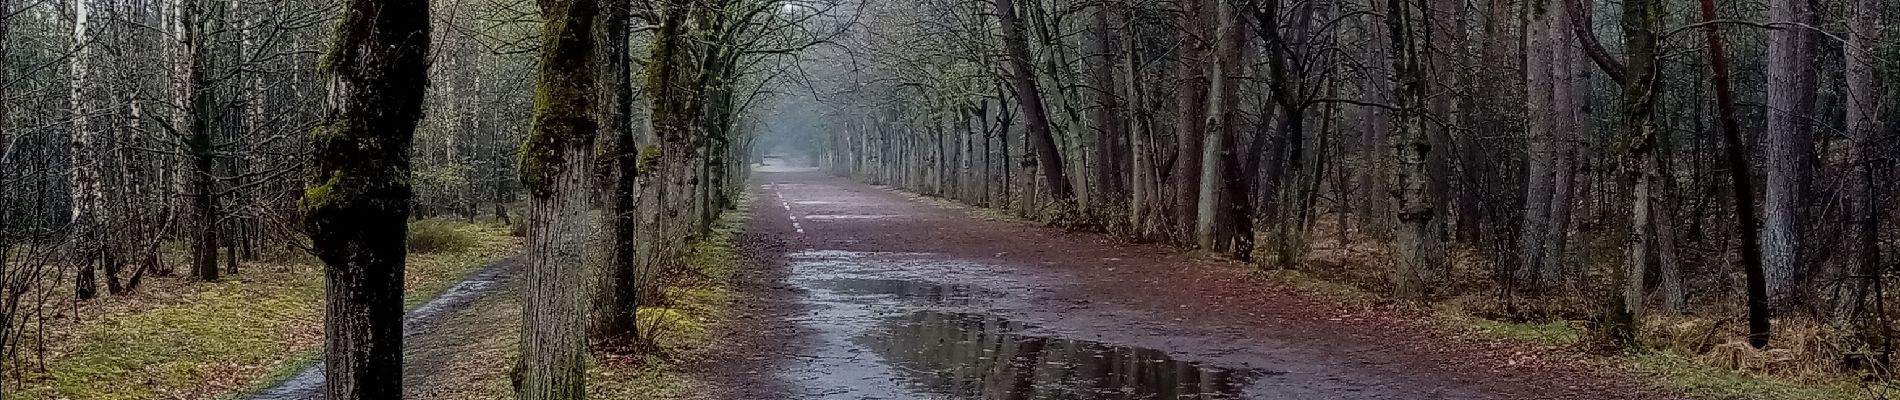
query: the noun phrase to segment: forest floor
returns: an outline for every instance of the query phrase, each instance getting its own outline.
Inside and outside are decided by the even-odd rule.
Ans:
[[[740,301],[732,298],[730,283],[738,272],[738,243],[753,241],[740,238],[740,224],[750,210],[748,206],[726,213],[710,234],[691,243],[686,275],[696,278],[667,283],[668,308],[641,308],[642,331],[655,333],[655,340],[664,350],[665,356],[636,358],[595,352],[589,367],[588,398],[611,399],[682,399],[699,397],[691,388],[699,385],[695,376],[681,374],[681,368],[669,361],[694,359],[717,343],[722,346],[734,344],[713,341],[711,326],[744,326],[726,320],[734,315],[729,305]],[[510,372],[519,356],[522,282],[515,269],[495,280],[497,284],[473,301],[447,308],[432,321],[410,331],[405,344],[404,398],[418,400],[502,400],[515,398]],[[303,400],[307,397],[270,398],[270,400]]]
[[[735,278],[734,317],[718,334],[716,350],[684,367],[705,386],[698,391],[720,399],[1008,399],[1101,398],[1378,399],[1655,399],[1678,397],[1633,374],[1606,366],[1605,358],[1450,328],[1418,307],[1354,300],[1327,290],[1259,273],[1253,267],[1160,245],[1124,243],[1100,234],[1068,232],[995,216],[990,211],[959,206],[808,171],[769,169],[755,174],[754,214],[742,235],[742,273]]]
[[[216,283],[201,283],[187,276],[152,277],[134,294],[104,297],[82,303],[54,304],[48,312],[58,315],[21,351],[45,350],[28,365],[8,365],[8,379],[17,379],[23,389],[11,395],[26,399],[226,399],[265,387],[310,364],[321,347],[323,282],[323,266],[312,257],[295,255],[241,265],[240,272]],[[452,234],[454,243],[438,251],[410,254],[405,285],[412,306],[450,290],[452,285],[519,250],[506,225],[430,222]]]

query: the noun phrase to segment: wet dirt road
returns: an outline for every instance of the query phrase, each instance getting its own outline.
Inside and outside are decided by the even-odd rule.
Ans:
[[[1618,378],[1598,376],[1575,365],[1528,356],[1510,346],[1436,337],[1442,334],[1399,313],[1315,299],[1246,273],[1244,267],[1160,246],[1119,243],[1097,234],[1064,232],[1023,223],[983,218],[981,212],[804,170],[777,168],[754,173],[754,215],[740,239],[748,269],[739,282],[738,318],[722,336],[727,348],[688,368],[708,378],[709,392],[726,399],[1615,399],[1665,398]]]

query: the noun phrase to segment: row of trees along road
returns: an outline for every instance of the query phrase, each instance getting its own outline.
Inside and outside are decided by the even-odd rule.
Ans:
[[[1276,269],[1301,269],[1354,279],[1407,300],[1460,299],[1506,319],[1591,319],[1608,344],[1633,346],[1655,312],[1725,321],[1746,314],[1747,343],[1771,346],[1770,321],[1807,321],[1827,325],[1844,361],[1857,362],[1891,353],[1884,284],[1893,280],[1894,184],[1896,72],[1900,44],[1887,29],[1900,6],[1881,0],[1486,0],[1184,0],[1179,2],[1044,0],[899,0],[871,5],[845,40],[853,50],[811,62],[854,65],[821,77],[826,130],[823,163],[834,173],[1132,239],[1195,247]]]
[[[668,304],[657,286],[683,266],[690,240],[707,232],[741,192],[758,121],[751,109],[772,94],[797,53],[822,43],[849,22],[851,4],[826,1],[750,0],[673,0],[645,3],[618,0],[463,1],[459,0],[0,0],[0,236],[0,341],[11,364],[35,358],[16,348],[53,305],[111,295],[135,296],[147,276],[219,281],[247,262],[287,252],[313,252],[327,265],[327,393],[334,399],[398,398],[400,393],[405,221],[429,217],[525,219],[529,258],[519,395],[525,399],[583,399],[583,363],[590,343],[605,351],[647,351],[656,333],[638,331],[636,308]],[[189,262],[181,268],[167,260],[185,252]]]

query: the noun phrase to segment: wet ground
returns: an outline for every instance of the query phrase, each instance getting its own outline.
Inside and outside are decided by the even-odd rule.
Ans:
[[[709,391],[725,399],[954,399],[977,400],[1052,399],[1603,399],[1654,398],[1645,389],[1557,362],[1527,357],[1518,349],[1445,337],[1397,312],[1353,308],[1277,287],[1230,264],[1160,246],[1120,243],[1095,234],[1062,232],[1028,224],[988,219],[970,209],[946,207],[896,192],[799,169],[777,168],[756,173],[755,213],[741,238],[749,273],[742,276],[738,328],[724,333],[728,349],[691,368],[710,378]]]
[[[1022,287],[1000,279],[985,282],[989,287],[931,280],[949,270],[964,274],[998,275],[990,266],[939,257],[925,253],[870,253],[818,250],[791,253],[792,283],[804,290],[805,314],[793,321],[817,332],[820,343],[804,365],[787,372],[787,379],[800,383],[801,398],[874,399],[1179,399],[1240,399],[1245,384],[1275,373],[1243,364],[1223,366],[1208,362],[1178,359],[1161,350],[1072,338],[1072,334],[1003,317],[992,310],[1009,303],[1008,294]]]

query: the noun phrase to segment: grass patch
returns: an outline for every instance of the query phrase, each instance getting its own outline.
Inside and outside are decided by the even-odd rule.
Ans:
[[[642,308],[639,313],[643,330],[661,329],[665,332],[656,341],[673,359],[661,357],[617,358],[609,356],[596,359],[589,372],[589,396],[593,398],[624,398],[677,399],[691,397],[697,384],[691,376],[681,373],[673,360],[694,358],[695,354],[712,346],[716,327],[727,319],[732,292],[731,280],[739,265],[738,234],[750,212],[750,195],[746,194],[733,201],[739,208],[722,213],[709,233],[690,242],[686,265],[698,279],[665,288],[670,308]]]
[[[112,299],[117,302],[151,302],[122,312],[109,311],[90,320],[57,322],[71,333],[46,344],[50,350],[43,370],[29,366],[13,366],[11,371],[26,383],[12,394],[25,399],[78,399],[221,398],[259,387],[311,363],[322,339],[323,267],[315,263],[296,265],[250,265],[224,282],[179,284],[182,295],[170,296],[141,294]],[[466,224],[445,224],[470,239],[470,246],[459,251],[409,255],[407,287],[411,303],[443,291],[454,279],[516,250],[504,227]],[[80,315],[89,311],[82,305]]]
[[[406,246],[410,253],[428,254],[458,252],[474,246],[476,239],[462,228],[467,225],[438,219],[411,222],[408,227]]]
[[[1520,322],[1500,321],[1476,316],[1457,307],[1447,306],[1439,306],[1434,313],[1435,317],[1467,331],[1484,337],[1556,347],[1572,345],[1583,341],[1589,333],[1569,321],[1557,320],[1542,322]]]
[[[469,274],[496,261],[519,253],[519,243],[510,234],[510,227],[502,224],[445,222],[461,236],[467,238],[468,246],[458,251],[428,254],[410,254],[405,272],[405,309],[411,309],[440,294]]]
[[[666,281],[667,307],[646,307],[638,310],[642,331],[665,330],[657,340],[666,356],[642,355],[628,356],[594,353],[587,371],[587,393],[589,398],[610,399],[682,399],[700,396],[695,378],[681,372],[677,360],[691,359],[711,346],[718,325],[726,319],[732,294],[731,280],[738,267],[737,235],[749,213],[749,196],[734,200],[741,208],[723,213],[709,233],[689,242],[684,278]],[[519,357],[520,297],[515,295],[483,301],[463,315],[456,316],[452,324],[468,334],[449,340],[421,336],[420,341],[452,346],[443,368],[427,382],[416,382],[412,399],[503,400],[515,398],[509,371]]]
[[[1755,376],[1741,371],[1714,366],[1704,361],[1668,352],[1653,351],[1621,356],[1618,361],[1633,372],[1656,378],[1664,386],[1698,398],[1730,400],[1859,400],[1891,397],[1898,388],[1872,383],[1865,386],[1858,382],[1844,380],[1831,382],[1795,383]]]

